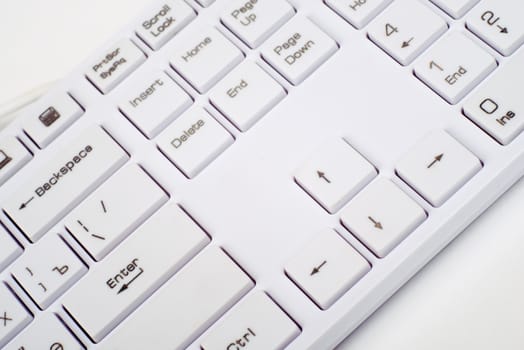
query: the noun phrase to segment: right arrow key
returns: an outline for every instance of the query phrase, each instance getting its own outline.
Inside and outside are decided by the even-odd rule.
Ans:
[[[397,163],[396,170],[397,174],[427,200],[433,207],[439,207],[464,185],[471,178],[483,167],[480,160],[458,141],[443,130],[438,130],[427,135],[421,140]]]

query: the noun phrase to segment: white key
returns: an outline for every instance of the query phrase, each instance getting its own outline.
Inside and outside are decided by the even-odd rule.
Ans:
[[[92,268],[88,275],[77,284],[63,299],[63,305],[95,342],[99,342],[140,304],[208,243],[210,239],[181,209],[174,204],[169,204],[161,209],[138,229],[120,246],[102,262]],[[90,292],[86,300],[86,290]]]
[[[400,189],[388,179],[380,178],[369,185],[346,206],[341,213],[341,218],[343,225],[380,258],[384,257],[409,234],[425,220],[426,214],[422,208]]]
[[[265,43],[261,50],[263,58],[288,80],[294,85],[297,85],[303,81],[325,62],[329,57],[335,53],[338,48],[336,42],[314,24],[310,20],[300,16],[296,16],[284,26]]]
[[[154,50],[157,50],[161,47],[196,17],[194,10],[186,3],[182,0],[166,0],[161,2],[157,2],[144,16],[140,26],[136,30],[137,35],[150,47]]]
[[[370,270],[370,264],[353,248],[333,230],[327,229],[318,234],[311,242],[301,249],[299,253],[284,267],[288,276],[322,309],[327,309]]]
[[[201,342],[201,347],[203,350],[226,349],[238,349],[245,348],[251,350],[281,350],[295,338],[300,334],[300,330],[294,322],[263,292],[258,291],[246,296],[227,316],[222,319],[206,334]]]
[[[91,195],[68,215],[65,222],[67,228],[95,260],[99,261],[105,256],[147,218],[169,199],[164,191],[136,164],[130,164],[122,169],[103,184]]]
[[[282,86],[260,68],[258,65],[251,61],[246,61],[236,68],[212,90],[209,97],[211,102],[241,131],[246,131],[281,100],[287,95]]]
[[[119,108],[131,121],[131,122],[149,138],[154,137],[193,103],[191,97],[166,74],[158,70],[138,71],[123,87],[124,92],[119,100]]]
[[[331,140],[313,153],[310,157],[297,171],[294,178],[301,187],[330,213],[335,213],[351,198],[376,176],[377,172],[375,168],[361,155],[343,140],[338,138]]]
[[[2,347],[32,321],[32,317],[11,292],[5,284],[0,282],[0,347]]]
[[[456,192],[472,177],[482,168],[481,163],[478,158],[446,132],[440,130],[429,134],[417,143],[410,152],[403,157],[397,164],[396,171],[398,175],[435,207],[439,207]]]
[[[87,268],[57,234],[51,233],[43,238],[35,245],[27,249],[25,254],[16,261],[11,270],[12,275],[41,309],[45,309],[76,282],[79,278],[87,272]]]
[[[401,64],[406,65],[410,63],[431,44],[447,30],[447,23],[425,5],[416,0],[404,0],[395,2],[384,11],[368,28],[368,34],[371,40],[372,40]],[[411,14],[406,17],[406,13]]]
[[[456,19],[461,17],[477,3],[481,0],[430,0],[451,16]]]
[[[113,89],[147,59],[144,54],[130,39],[124,39],[107,49],[104,54],[91,63],[90,67],[86,72],[86,76],[104,95]]]
[[[243,54],[237,47],[215,28],[211,27],[196,27],[194,26],[184,31],[173,40],[173,46],[170,50],[173,54],[170,62],[173,67],[180,74],[197,90],[201,93],[206,92],[243,59]]]
[[[56,350],[80,350],[84,349],[67,329],[54,314],[48,312],[42,314],[14,340],[5,347],[4,350],[31,350],[35,349]]]
[[[214,3],[216,1],[214,0],[195,0],[203,7],[207,7]]]
[[[89,127],[68,144],[63,145],[58,154],[48,159],[40,168],[32,170],[31,177],[9,198],[2,203],[4,210],[32,242],[36,241],[59,220],[95,188],[122,165],[128,158],[127,154],[100,127]]]
[[[277,29],[293,16],[295,12],[293,7],[285,0],[234,0],[226,9],[221,17],[222,21],[225,25],[251,48],[256,48],[264,41]]]
[[[521,95],[524,88],[524,51],[520,51],[513,59],[508,62],[483,86],[469,98],[464,106],[464,111],[467,116],[504,146],[508,144],[524,131],[524,100]]]
[[[15,136],[4,136],[0,141],[0,186],[5,182],[26,164],[32,159],[32,155]]]
[[[326,3],[351,24],[358,29],[361,29],[383,10],[392,0],[326,0]]]
[[[508,56],[517,50],[524,42],[524,23],[522,20],[522,0],[507,0],[503,1],[497,0],[484,0],[473,10],[467,18],[467,27],[503,55]]]
[[[29,136],[41,149],[45,147],[50,143],[68,127],[83,114],[83,111],[76,101],[69,95],[65,93],[54,98],[51,103],[45,106],[39,115],[35,115],[24,121],[23,126],[24,130]]]
[[[492,71],[498,66],[495,59],[467,37],[460,33],[455,32],[448,35],[431,47],[427,53],[419,59],[415,67],[415,75],[442,97],[451,104],[455,104],[477,85]]]
[[[184,114],[172,123],[165,131],[161,133],[157,139],[158,146],[163,153],[189,178],[193,178],[200,172],[229,146],[233,143],[234,139],[217,121],[204,110],[200,108],[194,108]]]
[[[22,249],[15,241],[5,229],[1,224],[0,227],[0,272],[6,268],[12,261],[22,253]]]
[[[152,339],[156,349],[184,349],[255,285],[250,278],[219,248],[213,247],[205,250],[190,262],[145,303],[126,320],[101,344],[104,349],[120,350],[131,349],[150,349]]]

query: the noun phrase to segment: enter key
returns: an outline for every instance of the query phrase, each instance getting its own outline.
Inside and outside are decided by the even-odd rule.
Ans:
[[[117,325],[133,311],[141,303],[189,260],[208,244],[209,238],[200,227],[175,204],[168,204],[136,231],[116,250],[100,263],[92,268],[88,275],[77,284],[64,299],[64,307],[94,341],[99,342]],[[88,295],[84,292],[89,289]]]

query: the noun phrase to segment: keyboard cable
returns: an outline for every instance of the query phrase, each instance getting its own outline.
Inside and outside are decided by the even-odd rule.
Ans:
[[[18,116],[18,112],[25,107],[35,101],[49,90],[51,86],[55,84],[55,81],[50,81],[36,87],[1,105],[0,106],[0,131],[4,128],[13,120]]]

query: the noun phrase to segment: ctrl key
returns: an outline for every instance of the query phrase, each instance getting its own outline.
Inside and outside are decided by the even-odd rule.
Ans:
[[[5,284],[0,283],[0,348],[4,346],[9,341],[31,322],[32,317],[11,292]]]
[[[226,316],[213,327],[208,334],[204,336],[201,345],[201,349],[205,350],[222,349],[232,349],[247,348],[251,350],[281,350],[300,334],[300,329],[266,293],[259,291],[248,296]]]

